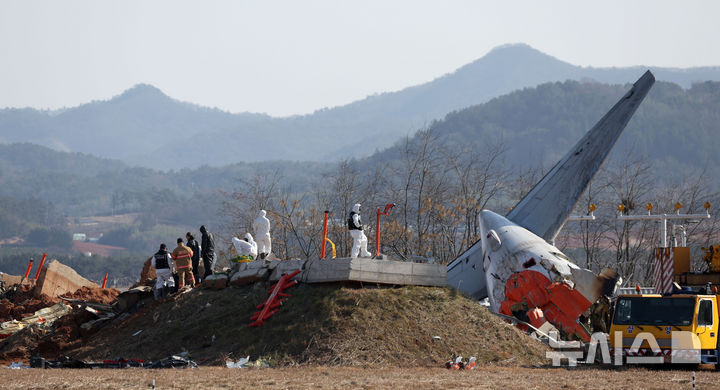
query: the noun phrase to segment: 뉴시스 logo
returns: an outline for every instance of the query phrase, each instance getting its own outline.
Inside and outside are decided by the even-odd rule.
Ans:
[[[597,362],[619,366],[623,364],[697,364],[701,363],[700,341],[696,334],[686,331],[668,331],[670,339],[663,338],[658,341],[652,333],[646,332],[637,333],[633,338],[623,338],[623,332],[615,331],[614,345],[610,346],[606,333],[598,332],[592,335],[586,351],[583,344],[578,341],[565,341],[559,340],[557,332],[552,330],[549,334],[549,345],[554,351],[546,351],[546,358],[551,359],[553,366],[561,366],[565,361],[568,366],[575,366],[579,363],[586,364],[593,364]]]

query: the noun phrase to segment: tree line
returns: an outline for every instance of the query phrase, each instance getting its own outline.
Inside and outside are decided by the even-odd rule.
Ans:
[[[375,211],[388,203],[396,204],[390,215],[382,219],[381,253],[403,260],[422,258],[446,265],[479,239],[478,213],[485,208],[504,214],[522,198],[546,172],[542,166],[521,170],[511,168],[505,159],[506,147],[502,142],[458,145],[447,141],[431,128],[404,139],[396,150],[400,151],[393,160],[375,161],[343,160],[312,183],[313,190],[300,192],[294,190],[280,173],[240,179],[236,190],[225,193],[220,214],[225,217],[221,235],[242,237],[245,232],[252,232],[250,227],[259,209],[265,209],[272,223],[273,251],[280,258],[319,258],[322,236],[323,210],[331,211],[327,235],[336,245],[338,256],[349,256],[352,240],[347,230],[346,220],[353,203],[362,203],[361,213],[371,247],[375,245]],[[656,212],[670,212],[677,201],[684,203],[683,212],[704,212],[702,205],[707,201],[720,206],[720,197],[705,171],[691,172],[682,180],[670,184],[654,170],[651,161],[632,154],[625,155],[613,153],[578,203],[575,214],[585,214],[590,204],[598,205],[597,220],[585,222],[568,222],[556,239],[557,246],[570,254],[578,264],[598,272],[606,267],[614,268],[630,283],[648,284],[652,275],[652,248],[657,246],[659,232],[657,224],[637,221],[616,221],[616,205],[625,204],[631,214],[646,210],[640,206],[653,202]],[[693,246],[693,258],[700,258],[699,247],[720,242],[718,219],[714,217],[706,222],[686,224],[688,240]],[[701,269],[697,260],[693,267]]]

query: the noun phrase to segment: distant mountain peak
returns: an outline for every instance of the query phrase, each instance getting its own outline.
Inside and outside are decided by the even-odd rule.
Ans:
[[[161,90],[154,86],[149,84],[140,83],[135,85],[129,89],[125,91],[120,95],[115,98],[119,99],[123,99],[141,97],[157,97],[170,98],[165,94]]]
[[[492,59],[503,58],[518,59],[522,58],[528,60],[532,58],[550,58],[561,61],[525,43],[510,43],[498,46],[490,50],[483,58],[488,59]]]
[[[499,52],[511,50],[526,49],[524,50],[538,51],[529,45],[525,43],[507,43],[495,47],[491,49],[488,53],[488,54],[494,52]]]

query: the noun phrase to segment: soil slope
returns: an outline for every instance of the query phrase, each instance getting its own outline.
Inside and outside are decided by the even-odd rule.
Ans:
[[[124,319],[115,321],[87,339],[81,347],[63,352],[68,356],[89,360],[123,357],[127,358],[158,359],[185,351],[199,364],[221,364],[226,358],[235,359],[249,355],[252,359],[261,358],[275,365],[304,365],[439,366],[456,354],[467,357],[476,355],[480,364],[517,365],[546,364],[545,346],[507,324],[473,301],[448,288],[415,287],[389,288],[351,288],[347,287],[298,285],[287,290],[292,296],[263,327],[249,328],[249,319],[258,304],[266,298],[268,285],[257,285],[216,291],[200,289],[151,305]]]

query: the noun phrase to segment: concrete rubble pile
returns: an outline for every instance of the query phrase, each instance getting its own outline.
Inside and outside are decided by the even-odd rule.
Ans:
[[[55,320],[71,312],[72,307],[65,303],[59,302],[58,298],[65,294],[71,294],[83,288],[88,289],[99,289],[97,284],[84,278],[72,269],[56,260],[41,269],[37,280],[28,280],[22,277],[2,274],[3,285],[9,290],[3,295],[3,299],[0,305],[0,312],[12,318],[1,318],[8,319],[0,324],[0,338],[5,338],[31,325],[36,325],[41,328],[49,328]],[[31,308],[48,303],[56,303],[53,305],[36,311]]]
[[[82,337],[96,331],[108,321],[118,316],[117,303],[118,289],[100,289],[97,284],[82,277],[71,268],[55,260],[46,265],[40,272],[37,280],[30,280],[17,276],[2,274],[3,288],[0,300],[0,359],[22,358],[36,350],[55,351],[80,342]]]
[[[13,319],[0,324],[0,338],[5,338],[31,325],[36,325],[40,328],[49,328],[59,318],[71,312],[71,307],[62,303],[57,303],[56,305],[38,310],[31,315],[18,320]]]

